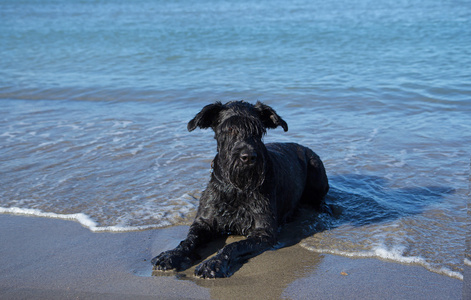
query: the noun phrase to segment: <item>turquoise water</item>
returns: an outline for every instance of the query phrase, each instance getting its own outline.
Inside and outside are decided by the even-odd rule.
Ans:
[[[379,257],[395,261],[422,265],[431,271],[462,279],[463,259],[469,179],[471,127],[471,5],[465,1],[289,1],[228,2],[220,1],[49,1],[0,1],[0,212],[73,219],[94,231],[134,230],[191,223],[201,192],[209,178],[210,162],[215,153],[215,143],[209,131],[186,132],[186,123],[205,105],[217,100],[260,100],[274,107],[289,125],[289,131],[271,130],[265,141],[289,141],[305,144],[318,153],[324,161],[332,186],[328,199],[341,212],[334,218],[322,220],[329,229],[305,238],[300,245],[313,251],[358,257]]]

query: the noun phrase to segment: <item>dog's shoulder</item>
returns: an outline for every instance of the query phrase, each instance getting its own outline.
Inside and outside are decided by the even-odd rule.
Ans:
[[[295,155],[296,156],[309,156],[313,154],[314,152],[309,148],[305,146],[295,143],[267,143],[266,147],[269,153],[273,155],[287,157]]]

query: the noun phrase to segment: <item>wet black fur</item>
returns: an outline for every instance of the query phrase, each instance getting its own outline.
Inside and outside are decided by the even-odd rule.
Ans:
[[[241,101],[236,101],[223,104],[219,102],[205,106],[188,124],[188,130],[193,131],[196,127],[214,129],[217,145],[217,153],[213,161],[213,170],[209,184],[202,194],[195,221],[191,226],[187,237],[174,249],[162,253],[152,260],[155,270],[183,270],[188,268],[199,259],[196,250],[207,242],[223,235],[233,234],[246,236],[246,239],[225,246],[213,257],[201,263],[196,269],[195,274],[204,278],[227,277],[231,275],[235,266],[248,257],[254,256],[272,247],[276,243],[278,229],[293,213],[301,203],[310,204],[320,209],[329,188],[328,181],[323,164],[318,156],[310,149],[294,143],[278,143],[264,144],[262,140],[267,128],[275,128],[280,126],[287,132],[288,127],[285,121],[270,107],[259,102],[254,105]]]

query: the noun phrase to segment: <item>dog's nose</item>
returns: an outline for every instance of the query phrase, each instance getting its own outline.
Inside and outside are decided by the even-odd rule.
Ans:
[[[255,162],[257,158],[257,153],[253,151],[251,152],[243,152],[240,154],[240,158],[243,163],[250,164],[255,163]]]

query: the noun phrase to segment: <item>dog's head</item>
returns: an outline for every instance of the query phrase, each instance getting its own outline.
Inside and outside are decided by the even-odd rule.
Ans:
[[[261,185],[264,181],[266,161],[266,149],[262,141],[263,136],[266,134],[266,129],[281,126],[286,132],[288,129],[287,123],[269,106],[257,101],[255,105],[242,101],[234,101],[224,104],[218,102],[205,106],[188,124],[188,130],[193,131],[197,126],[203,129],[212,128],[215,133],[215,138],[217,141],[217,149],[218,153],[214,162],[214,169],[215,175],[237,187],[242,190],[253,189]]]

